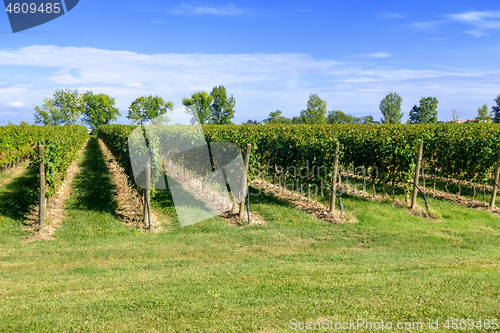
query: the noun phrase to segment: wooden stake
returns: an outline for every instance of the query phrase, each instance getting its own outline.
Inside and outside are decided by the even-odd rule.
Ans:
[[[416,164],[414,175],[414,183],[412,197],[411,205],[411,209],[415,209],[416,205],[416,201],[418,193],[417,191],[418,191],[417,187],[419,182],[419,177],[421,166],[422,161],[423,145],[423,141],[419,140],[418,144],[417,145],[417,151],[418,149]]]
[[[151,172],[150,161],[148,161],[145,171],[145,182],[144,203],[144,222],[148,227],[151,231],[150,210],[150,194],[151,176]]]
[[[490,207],[493,208],[495,207],[496,196],[497,194],[498,188],[497,190],[497,185],[499,181],[500,173],[500,148],[497,154],[497,159],[496,168],[494,174],[494,179],[493,190],[490,203]]]
[[[45,200],[46,192],[46,183],[45,185],[46,179],[45,173],[44,156],[44,147],[43,145],[39,145],[39,154],[41,159],[39,167],[40,181],[40,193],[39,216],[39,228],[41,231],[42,227],[42,222],[45,218],[46,214],[46,198]]]
[[[333,171],[332,182],[331,194],[330,203],[330,213],[333,213],[335,208],[335,193],[337,183],[338,165],[339,146],[339,142],[336,142],[335,146],[334,155]]]
[[[245,184],[248,184],[248,175],[249,161],[251,146],[251,144],[247,144],[246,148],[245,161],[245,171],[244,169],[246,179]],[[241,189],[243,190],[242,196],[240,197],[239,218],[242,220],[244,218],[245,204],[245,198],[246,190],[248,186],[246,186],[245,189]]]

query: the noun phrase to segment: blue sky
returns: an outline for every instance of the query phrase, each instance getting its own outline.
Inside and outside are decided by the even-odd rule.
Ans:
[[[137,97],[151,94],[160,96],[180,107],[182,98],[202,90],[210,92],[215,85],[224,85],[236,101],[235,123],[240,123],[249,119],[260,120],[267,118],[269,112],[279,109],[288,117],[296,116],[305,107],[309,94],[316,93],[327,102],[327,110],[337,109],[356,116],[371,115],[380,120],[379,102],[389,92],[396,92],[403,97],[402,109],[407,120],[410,109],[423,97],[432,96],[439,98],[438,119],[451,120],[451,108],[456,108],[463,120],[473,118],[484,102],[491,108],[500,91],[500,4],[497,0],[483,1],[359,1],[353,0],[307,1],[132,1],[128,0],[116,1],[81,0],[73,10],[57,19],[29,30],[12,34],[6,12],[0,13],[0,125],[23,120],[33,123],[33,105],[39,105],[57,89],[67,88],[105,93],[114,97],[122,114],[119,123],[128,123],[126,116],[130,103]]]

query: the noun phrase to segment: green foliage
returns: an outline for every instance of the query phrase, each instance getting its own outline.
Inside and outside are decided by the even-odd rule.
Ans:
[[[87,124],[93,129],[97,129],[101,125],[107,124],[113,120],[117,120],[120,115],[119,110],[114,107],[115,103],[115,99],[105,94],[95,94],[91,91],[87,91],[83,96],[84,101],[85,105],[85,110],[83,113],[83,121]]]
[[[362,118],[356,117],[345,113],[339,110],[331,110],[333,111],[328,111],[327,118],[327,123],[330,124],[362,124]]]
[[[183,105],[188,106],[193,106],[195,110],[198,114],[198,119],[199,117],[200,124],[207,124],[211,122],[212,118],[212,109],[211,105],[213,101],[213,97],[206,92],[203,91],[192,94],[191,98],[183,98],[182,101]]]
[[[401,123],[402,117],[403,117],[403,113],[401,109],[402,98],[396,93],[392,93],[387,94],[385,98],[381,102],[379,106],[380,111],[383,115],[382,122],[386,124],[392,124]]]
[[[494,102],[495,100],[496,105],[492,106],[492,112],[494,117],[493,120],[496,123],[500,123],[500,94],[495,98]]]
[[[171,112],[174,106],[173,102],[169,101],[165,102],[161,97],[157,96],[143,96],[138,98],[130,105],[128,114],[127,118],[131,120],[133,124],[142,125],[144,122],[149,121],[159,116],[164,115],[170,110]]]
[[[318,96],[318,94],[311,94],[307,103],[307,108],[301,111],[298,118],[294,117],[295,120],[294,123],[313,124],[326,124],[326,107],[327,103]]]
[[[424,97],[420,100],[418,108],[415,104],[409,114],[409,123],[437,123],[437,108],[438,102],[437,98],[433,97]]]
[[[488,111],[488,107],[487,104],[485,104],[477,110],[478,113],[476,117],[476,121],[480,123],[490,123],[492,120],[493,115],[492,113]]]
[[[250,119],[248,120],[242,124],[253,125],[257,125],[262,124],[258,121],[256,120],[252,120]]]
[[[292,119],[282,116],[282,111],[278,109],[275,111],[271,111],[268,118],[262,121],[266,124],[290,124],[292,123]]]
[[[30,168],[36,173],[42,160],[39,154],[39,145],[44,145],[44,156],[43,161],[45,165],[46,179],[46,192],[48,197],[52,196],[59,185],[64,179],[66,171],[69,166],[75,158],[78,151],[88,137],[88,133],[86,127],[79,125],[52,126],[48,125],[43,127],[33,126],[33,144],[31,144],[31,159]],[[34,183],[33,188],[38,187]],[[32,126],[27,127],[32,129]]]
[[[216,124],[232,124],[231,120],[234,118],[234,114],[235,100],[233,96],[227,98],[227,93],[225,87],[223,85],[214,87],[210,95],[212,97],[213,101],[211,106],[212,112],[211,118],[209,123]]]
[[[83,97],[76,89],[74,90],[65,89],[63,90],[56,90],[54,93],[53,98],[45,98],[43,106],[35,106],[35,112],[34,116],[36,124],[47,125],[77,124],[80,118],[82,113],[85,109],[85,105]]]

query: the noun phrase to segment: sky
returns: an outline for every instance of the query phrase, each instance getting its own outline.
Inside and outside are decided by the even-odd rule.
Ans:
[[[139,96],[157,95],[181,108],[183,99],[199,91],[211,91],[214,86],[223,85],[236,101],[234,123],[266,119],[271,111],[279,109],[286,118],[296,116],[305,108],[309,95],[315,93],[327,102],[327,110],[339,110],[357,117],[371,115],[377,120],[382,117],[379,108],[380,101],[390,92],[396,92],[403,98],[402,109],[405,122],[410,110],[421,98],[430,96],[438,98],[438,120],[452,120],[451,110],[456,109],[460,119],[473,119],[477,114],[477,109],[486,103],[490,109],[500,92],[500,4],[499,0],[367,1],[350,0],[304,1],[230,1],[154,0],[132,1],[81,0],[75,8],[59,18],[34,28],[16,33],[12,32],[6,11],[0,12],[0,124],[34,122],[33,109],[58,89],[74,89],[107,94],[114,98],[121,113],[118,123],[128,124],[128,106]]]

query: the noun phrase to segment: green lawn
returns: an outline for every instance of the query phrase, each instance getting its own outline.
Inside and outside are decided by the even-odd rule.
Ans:
[[[267,221],[264,225],[237,227],[216,218],[183,228],[178,225],[168,192],[159,192],[154,199],[153,206],[173,218],[173,225],[165,227],[166,231],[157,233],[142,232],[121,225],[114,214],[113,187],[103,168],[104,163],[92,138],[82,159],[82,168],[74,183],[74,194],[69,202],[68,218],[56,233],[54,241],[23,242],[22,219],[0,203],[0,332],[25,331],[113,331],[275,332],[292,331],[291,319],[305,322],[322,320],[345,321],[363,319],[369,321],[414,322],[440,319],[440,328],[446,318],[499,319],[500,289],[500,219],[487,212],[472,211],[446,202],[430,199],[430,205],[442,221],[411,216],[403,209],[348,196],[343,198],[344,208],[355,216],[359,222],[335,225],[316,220],[304,213],[270,196],[251,197],[251,210],[260,214]],[[3,186],[0,191],[3,201],[13,189]]]

